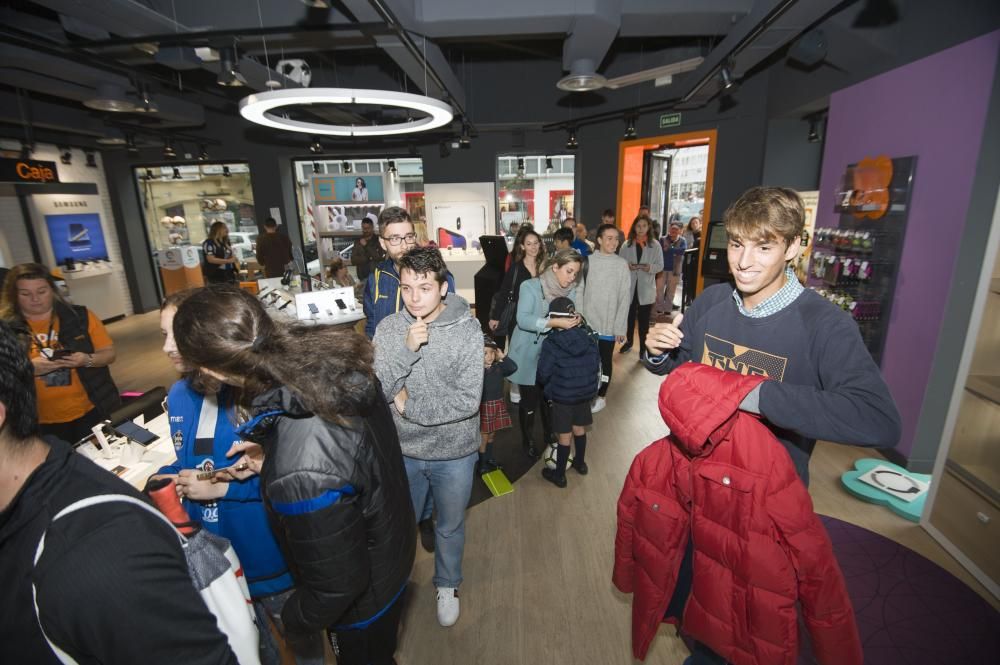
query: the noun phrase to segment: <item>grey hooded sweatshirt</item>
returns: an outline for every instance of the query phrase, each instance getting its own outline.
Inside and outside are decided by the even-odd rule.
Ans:
[[[375,370],[394,418],[404,456],[425,460],[448,460],[461,458],[477,451],[480,444],[479,410],[484,376],[484,342],[480,324],[472,317],[468,302],[454,293],[448,293],[444,301],[446,306],[438,317],[428,325],[428,342],[414,353],[405,344],[407,332],[416,319],[404,309],[383,319],[376,329],[373,341],[375,351]],[[408,396],[402,416],[394,407],[393,398],[405,386]]]

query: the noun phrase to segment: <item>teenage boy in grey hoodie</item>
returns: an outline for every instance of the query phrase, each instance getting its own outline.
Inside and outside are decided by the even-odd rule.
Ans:
[[[437,615],[440,625],[448,627],[457,621],[460,611],[457,589],[462,580],[461,568],[464,549],[464,516],[471,492],[479,444],[479,408],[482,394],[484,341],[479,322],[472,317],[467,301],[448,291],[447,268],[437,248],[413,248],[399,260],[400,291],[405,308],[383,319],[374,333],[375,370],[392,410],[404,458],[415,514],[421,515],[429,493],[438,514],[435,529],[435,573],[433,581],[437,589]]]

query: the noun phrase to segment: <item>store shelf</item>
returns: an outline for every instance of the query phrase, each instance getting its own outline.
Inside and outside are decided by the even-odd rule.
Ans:
[[[1000,405],[1000,376],[986,375],[974,375],[970,374],[967,379],[965,389],[995,404]]]

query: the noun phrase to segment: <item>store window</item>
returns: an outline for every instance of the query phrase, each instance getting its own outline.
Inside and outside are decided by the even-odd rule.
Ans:
[[[321,272],[336,255],[350,263],[352,243],[361,235],[361,222],[367,218],[377,223],[378,215],[385,206],[399,206],[405,208],[415,222],[426,221],[422,159],[413,157],[356,159],[346,161],[329,157],[295,161],[296,195],[307,269],[312,275]]]
[[[503,233],[510,235],[511,224],[531,223],[544,234],[551,233],[566,218],[575,214],[575,156],[571,155],[502,155],[498,157],[497,170],[498,216]]]
[[[156,271],[162,294],[176,290],[175,285],[163,283],[165,252],[171,249],[183,250],[172,254],[182,255],[186,252],[191,258],[201,261],[201,245],[215,222],[223,222],[227,227],[234,252],[243,264],[254,261],[258,231],[249,166],[245,163],[200,163],[136,167],[134,171],[151,251],[156,265],[162,269]]]

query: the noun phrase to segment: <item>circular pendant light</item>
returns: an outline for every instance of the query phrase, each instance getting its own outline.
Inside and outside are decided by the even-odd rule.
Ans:
[[[394,135],[426,131],[447,125],[453,119],[453,111],[449,104],[426,96],[383,90],[332,88],[298,88],[270,91],[249,95],[240,101],[240,114],[249,121],[277,129],[320,135],[355,137]],[[339,125],[295,120],[275,114],[281,108],[316,104],[355,105],[368,105],[409,109],[427,114],[424,118],[409,120],[400,123],[377,125]]]

